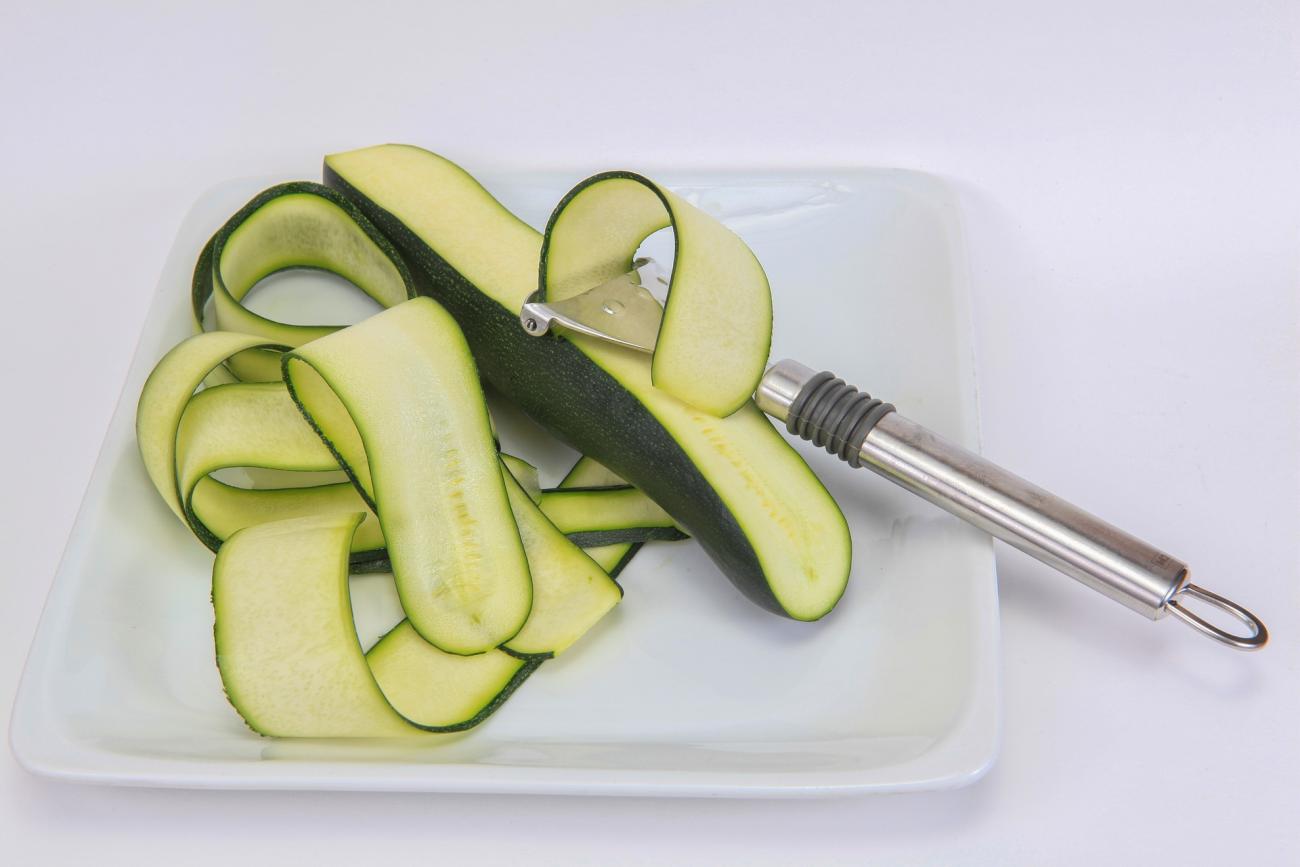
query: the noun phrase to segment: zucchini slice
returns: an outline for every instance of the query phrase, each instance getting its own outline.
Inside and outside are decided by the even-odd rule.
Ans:
[[[583,546],[600,546],[617,543],[683,539],[687,536],[679,530],[670,516],[641,491],[630,485],[616,488],[576,488],[548,491],[541,494],[540,508],[550,521],[576,543]]]
[[[265,735],[293,737],[389,737],[467,729],[483,721],[539,666],[540,660],[523,660],[498,650],[472,657],[443,653],[422,640],[404,620],[364,655],[354,627],[348,584],[348,550],[362,514],[337,513],[262,524],[235,532],[219,551],[212,571],[217,663],[229,701],[253,730]]]
[[[417,633],[443,651],[469,655],[496,648],[520,631],[532,606],[532,588],[528,564],[508,498],[474,361],[453,318],[431,299],[419,297],[283,355],[283,372],[291,396],[339,461],[379,520],[403,608]]]
[[[333,454],[303,421],[283,382],[241,383],[209,387],[194,395],[187,405],[177,430],[177,477],[182,493],[188,495],[199,479],[218,469],[234,467],[259,467],[301,472],[322,473],[337,470],[338,464]]]
[[[542,657],[522,658],[497,649],[471,657],[445,653],[422,639],[408,621],[404,620],[377,642],[365,655],[370,669],[385,697],[403,717],[427,730],[449,732],[466,730],[479,724],[498,709],[542,662]]]
[[[589,456],[582,456],[566,474],[556,489],[587,488],[606,488],[627,486],[628,482]]]
[[[542,493],[537,468],[521,458],[505,453],[500,453],[499,457],[510,475],[525,491],[534,503],[539,502]]]
[[[739,589],[764,608],[801,620],[815,620],[830,611],[844,591],[850,567],[851,543],[843,514],[808,466],[751,402],[724,419],[693,408],[652,384],[650,360],[643,354],[578,336],[528,336],[519,325],[518,313],[535,283],[543,236],[511,214],[460,167],[423,149],[400,145],[384,145],[326,157],[326,183],[342,191],[388,236],[435,296],[459,321],[485,379],[560,438],[643,490],[695,538]],[[566,245],[581,240],[568,232]]]
[[[581,456],[555,489],[613,487],[624,486],[628,482],[588,456]],[[583,547],[587,554],[603,568],[615,580],[640,549],[643,543],[639,541]]]
[[[630,563],[644,543],[639,541],[634,543],[621,543],[597,546],[583,549],[585,553],[605,571],[611,579],[617,580],[622,572]]]
[[[199,257],[190,293],[196,329],[203,331],[205,306],[211,298],[213,329],[260,336],[270,343],[293,348],[338,330],[341,325],[296,325],[276,321],[253,312],[243,304],[248,294],[261,280],[283,270],[296,268],[325,270],[344,278],[382,306],[391,307],[417,295],[409,272],[394,248],[347,199],[327,187],[311,182],[294,182],[276,185],[258,194],[220,228]],[[261,349],[239,353],[226,363],[237,378],[247,381],[280,380],[279,351]]]
[[[622,594],[621,588],[604,570],[553,524],[510,473],[504,473],[509,499],[526,553],[533,581],[533,605],[527,621],[519,633],[501,646],[512,654],[554,656],[565,650],[620,601]]]
[[[137,443],[148,475],[165,502],[182,521],[187,520],[176,473],[177,451],[177,432],[183,415],[195,391],[214,370],[237,352],[274,345],[258,337],[225,331],[197,335],[177,345],[162,358],[147,378],[137,406],[136,421]]]
[[[667,299],[654,352],[651,374],[653,384],[691,405],[717,416],[730,415],[748,402],[764,371],[769,353],[772,327],[771,293],[765,273],[749,247],[725,226],[667,189],[642,176],[628,172],[606,172],[582,181],[562,199],[549,220],[541,253],[543,279],[537,294],[538,300],[564,300],[627,272],[641,243],[654,231],[672,226],[675,242],[675,255]]]
[[[242,528],[284,519],[334,513],[364,513],[364,518],[352,540],[352,565],[355,570],[364,566],[371,568],[387,566],[385,544],[378,521],[349,482],[304,487],[249,489],[226,484],[211,477],[204,477],[197,482],[190,494],[187,510],[202,531],[199,538],[209,540],[213,548]]]
[[[213,571],[213,603],[216,615],[215,636],[217,664],[230,702],[255,732],[275,736],[314,737],[400,736],[417,732],[389,704],[366,663],[353,625],[348,588],[347,554],[352,533],[363,516],[343,514],[295,519],[252,527],[234,534],[218,552]]]

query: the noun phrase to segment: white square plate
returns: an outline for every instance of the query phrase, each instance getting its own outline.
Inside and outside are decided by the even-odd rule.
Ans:
[[[655,795],[776,796],[879,792],[959,786],[977,779],[994,759],[999,732],[998,635],[994,566],[989,538],[869,473],[855,471],[801,441],[797,445],[843,507],[855,541],[853,579],[838,609],[815,625],[781,620],[744,601],[692,542],[649,544],[624,574],[625,602],[567,654],[544,665],[495,717],[470,733],[412,744],[270,740],[249,732],[225,701],[213,660],[209,582],[211,558],[159,501],[139,463],[133,432],[134,407],[142,382],[163,351],[187,335],[188,276],[204,240],[266,180],[225,183],[202,196],[184,222],[162,276],[126,384],[48,600],[15,706],[10,741],[21,764],[37,773],[73,780],[162,786]],[[775,296],[774,354],[836,371],[951,439],[977,447],[977,417],[960,226],[945,186],[922,174],[880,170],[801,170],[757,173],[662,173],[657,176],[723,219],[749,242],[769,273]],[[507,205],[536,226],[578,175],[514,173],[483,178]],[[518,421],[502,425],[506,444],[540,463],[544,483],[556,480],[573,456]],[[365,600],[383,575],[354,579],[360,628],[377,616]]]

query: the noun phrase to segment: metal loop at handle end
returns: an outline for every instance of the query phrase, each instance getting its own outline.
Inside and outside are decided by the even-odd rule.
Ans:
[[[1187,583],[1178,589],[1168,601],[1167,608],[1183,622],[1216,641],[1233,648],[1245,651],[1259,650],[1267,643],[1269,636],[1265,625],[1251,612],[1228,599],[1191,583]],[[1236,635],[1211,624],[1185,605],[1183,598],[1194,599],[1226,612],[1248,627],[1252,631],[1250,636]]]

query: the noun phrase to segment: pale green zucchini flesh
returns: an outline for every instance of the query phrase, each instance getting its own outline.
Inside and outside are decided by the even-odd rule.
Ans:
[[[418,732],[390,706],[367,665],[355,632],[348,589],[347,554],[352,533],[363,516],[342,514],[295,519],[252,527],[234,534],[219,550],[213,571],[216,659],[229,700],[253,730],[263,734],[302,737],[394,737]]]
[[[533,602],[528,564],[510,506],[474,362],[454,320],[436,302],[423,298],[412,300],[285,354],[283,369],[291,395],[351,476],[379,520],[403,608],[419,635],[445,652],[478,654],[503,644],[522,628]]]
[[[580,336],[527,336],[517,316],[535,284],[543,237],[509,212],[461,168],[431,153],[410,146],[386,145],[326,157],[326,182],[345,193],[393,242],[436,299],[456,317],[475,355],[479,370],[492,385],[562,439],[643,490],[697,540],[734,584],[765,609],[807,621],[824,616],[842,595],[849,573],[851,544],[844,516],[806,464],[751,402],[723,419],[694,408],[654,385],[649,357]],[[566,281],[586,282],[594,272],[578,273],[576,254],[564,257]],[[542,286],[553,287],[549,262],[543,261]],[[582,245],[574,227],[564,245]],[[602,238],[591,238],[597,249],[611,249]],[[600,273],[620,273],[612,263]]]
[[[611,579],[618,579],[623,570],[629,565],[635,555],[644,543],[639,541],[634,543],[618,543],[587,547],[582,550],[609,575]]]
[[[507,471],[511,476],[525,491],[534,503],[539,502],[542,492],[537,468],[521,458],[502,452],[499,456]]]
[[[629,484],[626,480],[614,473],[594,459],[588,456],[582,456],[566,474],[556,489],[575,488],[608,488],[623,487]]]

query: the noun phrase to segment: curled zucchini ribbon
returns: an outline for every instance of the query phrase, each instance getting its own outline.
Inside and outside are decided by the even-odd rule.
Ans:
[[[244,304],[251,290],[267,277],[291,269],[316,269],[336,274],[387,309],[417,295],[410,272],[390,242],[345,197],[322,185],[310,182],[290,182],[266,189],[233,215],[212,237],[199,256],[191,284],[191,306],[196,330],[228,331],[263,337],[266,343],[281,347],[297,347],[338,330],[342,325],[299,325],[280,322],[255,313]],[[265,347],[231,356],[225,366],[235,378],[244,381],[280,381],[279,351]],[[211,301],[210,321],[204,312]]]
[[[581,182],[564,197],[553,212],[544,235],[537,300],[563,301],[630,271],[639,246],[652,233],[671,226],[675,245],[672,273],[651,367],[652,385],[697,408],[719,417],[731,415],[746,404],[756,389],[768,360],[772,327],[771,291],[764,271],[749,247],[723,224],[659,184],[632,172],[605,172]]]

